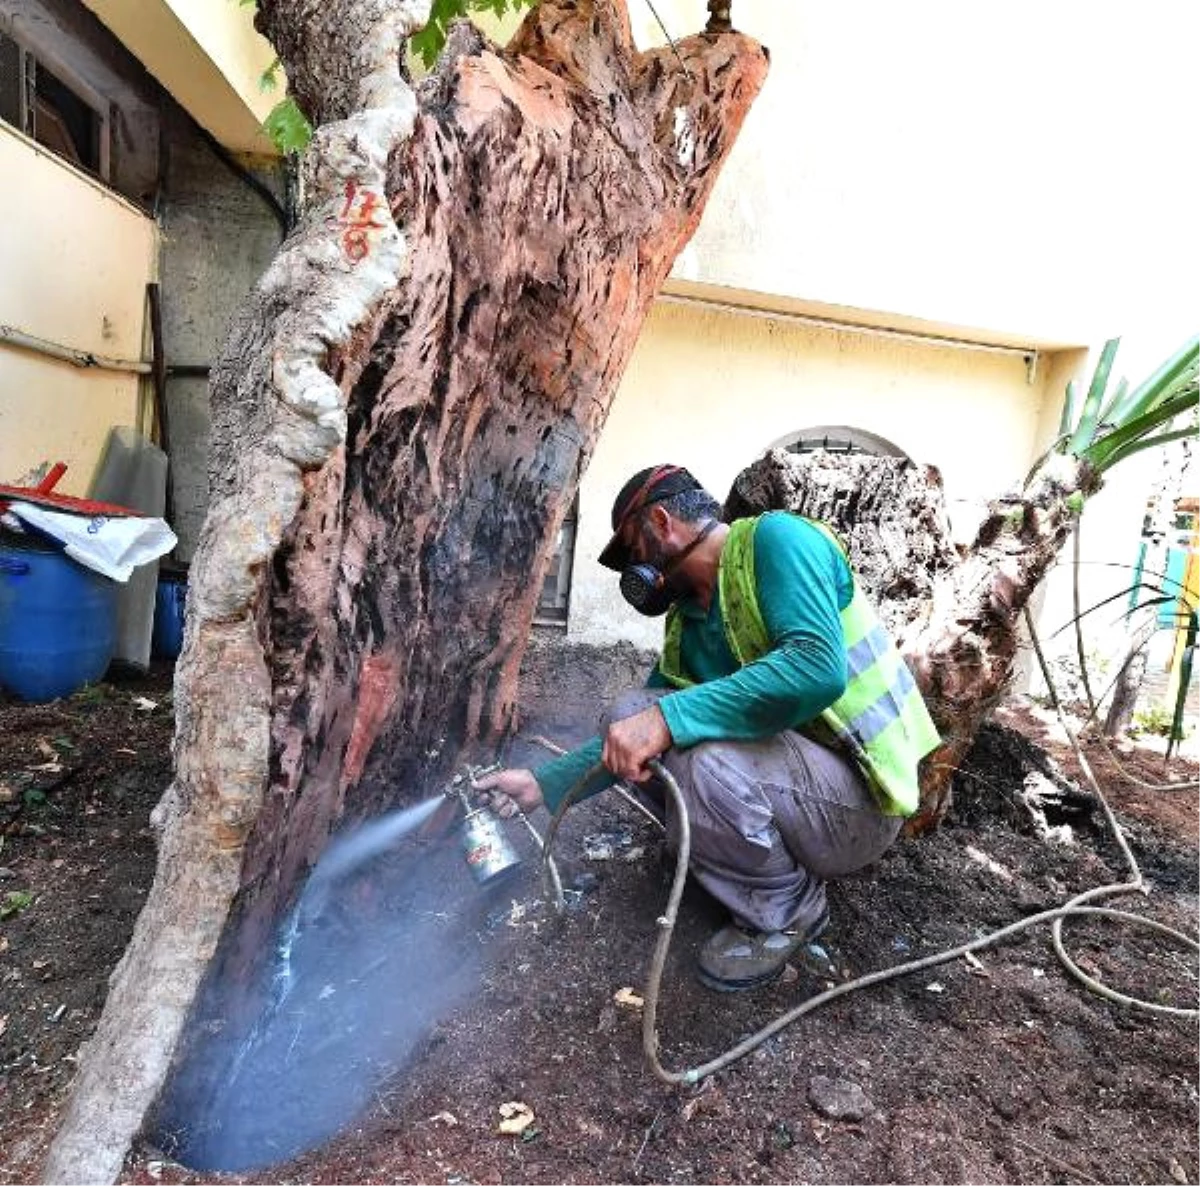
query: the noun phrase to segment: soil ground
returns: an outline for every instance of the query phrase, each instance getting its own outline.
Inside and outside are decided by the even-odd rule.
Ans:
[[[427,1003],[402,1057],[364,1062],[347,1013],[316,1004],[350,1000],[354,981],[322,966],[284,1061],[297,1045],[314,1058],[327,1085],[370,1077],[368,1097],[338,1135],[304,1154],[237,1174],[186,1169],[169,1159],[166,1128],[149,1135],[130,1155],[125,1178],[138,1182],[1198,1182],[1196,1021],[1131,1010],[1089,993],[1061,968],[1044,922],[977,954],[839,997],[695,1087],[666,1087],[651,1074],[642,1051],[641,1008],[614,999],[624,987],[642,994],[673,865],[652,825],[610,793],[574,808],[554,845],[575,906],[557,917],[543,905],[531,840],[515,835],[526,865],[497,891],[476,891],[455,853],[439,853],[436,878],[398,897],[355,898],[356,920],[402,908],[423,913],[445,929],[380,943],[392,1000]],[[94,1026],[114,967],[154,873],[149,813],[170,778],[171,672],[162,668],[40,707],[0,700],[0,1182],[34,1181],[73,1073],[76,1050]],[[1071,840],[1042,840],[1020,794],[1029,771],[1058,780],[1040,745],[1071,775],[1076,763],[1044,713],[1014,700],[984,735],[958,785],[955,812],[937,834],[900,842],[873,871],[831,887],[832,927],[821,941],[831,965],[819,973],[797,961],[778,983],[752,994],[714,995],[693,980],[694,951],[721,918],[698,889],[685,893],[658,1007],[662,1061],[673,1070],[704,1062],[827,985],[934,953],[1053,907],[1087,888],[1127,880],[1128,871],[1096,805],[1067,788],[1049,823],[1070,823]],[[1094,742],[1086,750],[1152,892],[1110,903],[1194,934],[1197,914],[1196,763],[1178,758],[1167,769],[1153,748],[1123,746],[1119,769]],[[1067,925],[1067,944],[1079,966],[1119,991],[1167,1005],[1196,1005],[1197,959],[1186,947],[1146,929],[1088,918]],[[539,760],[534,734],[571,743],[594,725],[595,680],[533,680],[515,762]],[[498,1133],[502,1105],[521,1103],[534,1115],[521,1135]],[[287,1067],[251,1109],[267,1118],[283,1104]],[[1192,782],[1186,791],[1147,790],[1126,772],[1150,782]]]

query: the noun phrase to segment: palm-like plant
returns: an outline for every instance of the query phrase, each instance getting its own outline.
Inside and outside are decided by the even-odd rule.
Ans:
[[[1188,425],[1171,428],[1180,418],[1197,407],[1200,360],[1200,338],[1193,336],[1133,391],[1123,379],[1111,395],[1105,394],[1120,339],[1110,339],[1104,346],[1077,423],[1072,426],[1077,393],[1075,381],[1069,382],[1060,427],[1060,452],[1082,458],[1100,474],[1138,452],[1196,433],[1195,416]]]
[[[1195,424],[1179,425],[1180,418],[1197,409],[1198,339],[1192,338],[1135,388],[1122,381],[1109,394],[1109,384],[1119,339],[1109,340],[1103,348],[1077,419],[1075,383],[1068,385],[1058,440],[1033,468],[1019,491],[992,503],[971,548],[949,580],[951,589],[917,635],[904,642],[946,743],[929,760],[922,781],[922,812],[916,828],[938,821],[949,807],[951,779],[983,722],[1009,688],[1016,655],[1020,615],[1076,524],[1087,498],[1099,490],[1105,472],[1140,451],[1161,445],[1195,431]]]

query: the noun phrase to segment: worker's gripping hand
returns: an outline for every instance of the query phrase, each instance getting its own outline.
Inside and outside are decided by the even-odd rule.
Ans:
[[[541,788],[530,770],[521,768],[511,768],[484,775],[473,783],[473,787],[496,814],[506,819],[513,816],[519,811],[527,815],[543,803]]]
[[[607,769],[619,778],[641,783],[652,775],[646,763],[664,753],[672,744],[673,739],[658,704],[652,706],[632,716],[613,722],[608,728],[604,741],[602,760]]]

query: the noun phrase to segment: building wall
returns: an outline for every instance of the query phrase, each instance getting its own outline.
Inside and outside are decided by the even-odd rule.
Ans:
[[[211,365],[223,345],[233,313],[275,254],[282,237],[281,227],[262,199],[197,136],[184,115],[178,113],[167,122],[172,148],[160,209],[163,243],[161,259],[164,345],[169,366],[200,367]],[[167,395],[171,433],[172,481],[179,560],[191,561],[208,506],[208,445],[211,423],[207,377],[175,373],[168,378]],[[254,170],[260,180],[282,192],[282,175],[279,163],[258,158],[241,164]]]
[[[1033,455],[1045,404],[1058,398],[1046,384],[1057,372],[1048,362],[1032,378],[1022,353],[951,347],[890,336],[822,328],[786,319],[711,309],[701,305],[660,300],[650,316],[581,487],[580,514],[568,631],[572,639],[597,644],[628,638],[640,646],[656,646],[662,623],[640,618],[621,601],[614,576],[594,561],[610,532],[609,511],[617,490],[635,470],[664,460],[684,464],[721,500],[737,474],[776,442],[806,428],[838,423],[863,428],[887,439],[917,461],[935,464],[942,474],[956,534],[969,539],[987,500],[1024,477],[1023,463]]]
[[[686,461],[723,496],[731,474],[757,456],[783,420],[846,423],[890,437],[913,456],[941,466],[959,535],[981,503],[1021,477],[1056,434],[1067,379],[1077,375],[1085,384],[1099,347],[1108,336],[1124,337],[1116,373],[1139,379],[1195,329],[1193,279],[1200,267],[1191,207],[1200,172],[1197,155],[1178,151],[1193,138],[1190,54],[1200,28],[1200,8],[1183,0],[1153,0],[1142,6],[1091,5],[1079,0],[980,7],[935,0],[900,6],[873,0],[831,5],[814,0],[734,0],[734,23],[769,46],[773,65],[692,241],[674,268],[666,291],[709,300],[1039,349],[1033,388],[1018,373],[998,387],[995,357],[904,347],[845,332],[832,367],[827,335],[780,326],[769,332],[693,310],[668,331],[668,314],[656,311],[636,352],[583,486],[570,632],[578,638],[630,636],[649,646],[658,632],[622,606],[613,581],[594,563],[613,495],[627,474],[667,455]],[[1084,518],[1085,605],[1117,591],[1136,542],[1151,464],[1116,470]],[[1063,563],[1047,583],[1043,620],[1055,628],[1070,618],[1070,565]],[[676,37],[698,31],[704,9],[685,0],[655,4]],[[639,45],[664,43],[652,13],[635,5],[630,11]],[[837,415],[794,401],[800,388],[824,393]],[[739,392],[735,409],[718,407],[717,386]],[[695,403],[672,393],[690,382]],[[684,411],[692,434],[679,436]],[[951,375],[957,401],[945,398]]]
[[[0,123],[0,176],[5,178],[0,220],[0,323],[70,348],[133,361],[145,358],[145,285],[156,276],[158,233],[154,222],[122,198]],[[110,426],[139,423],[139,380],[136,374],[79,368],[0,343],[0,481],[13,482],[44,461],[65,461],[70,468],[58,488],[67,493],[84,493]]]
[[[0,0],[0,27],[52,68],[64,70],[109,107],[113,129],[109,186],[99,183],[0,123],[0,282],[0,322],[67,346],[132,360],[151,358],[146,301],[146,281],[160,277],[167,367],[208,365],[221,344],[234,309],[273,256],[282,234],[278,219],[239,171],[248,170],[282,195],[282,165],[276,157],[220,158],[191,118],[101,21],[74,0]],[[152,431],[149,380],[132,374],[74,368],[0,345],[0,481],[17,479],[44,461],[65,460],[71,465],[60,489],[84,492],[111,426],[124,423]],[[168,378],[171,469],[179,559],[190,560],[207,505],[208,389],[204,376]],[[208,16],[219,29],[231,10],[232,55],[248,26],[249,10],[231,4]],[[178,31],[178,49],[186,57],[189,35]]]
[[[281,74],[275,91],[266,92],[260,85],[262,75],[276,57],[273,48],[253,29],[253,6],[231,0],[84,0],[87,6],[193,118],[228,147],[244,153],[272,153],[271,143],[261,130],[261,122],[284,93],[285,81]]]
[[[1152,0],[1136,5],[1028,0],[986,5],[927,0],[901,5],[881,0],[733,0],[734,22],[771,50],[771,71],[718,183],[698,233],[675,267],[675,279],[987,329],[1059,345],[1090,345],[1184,301],[1200,260],[1200,241],[1191,231],[1200,160],[1180,147],[1194,139],[1194,47],[1200,35],[1200,7],[1186,0]],[[655,7],[676,36],[695,32],[706,14],[693,0],[666,0]],[[641,45],[664,41],[646,5],[629,6]]]

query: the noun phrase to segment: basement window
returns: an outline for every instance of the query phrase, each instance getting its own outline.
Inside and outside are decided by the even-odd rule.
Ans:
[[[568,617],[571,574],[578,517],[578,498],[576,498],[566,515],[559,531],[554,550],[548,565],[539,602],[535,614],[535,624],[566,627]]]
[[[109,178],[109,132],[108,105],[105,99],[60,63],[50,64],[10,36],[0,32],[0,118],[70,163],[104,180]]]

